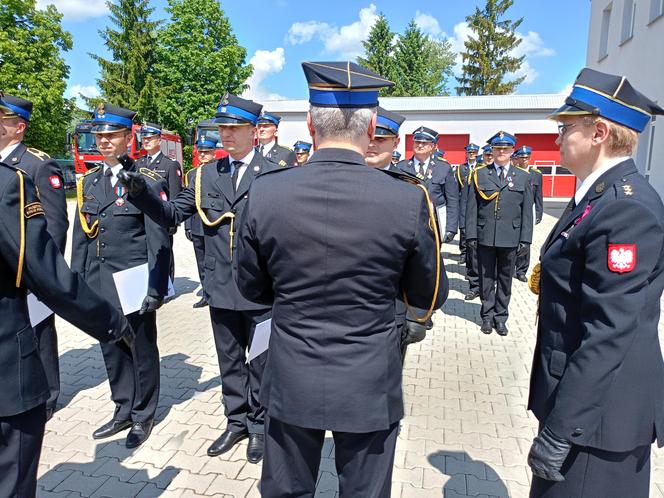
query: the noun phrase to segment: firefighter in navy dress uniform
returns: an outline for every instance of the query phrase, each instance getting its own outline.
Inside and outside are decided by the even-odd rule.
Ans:
[[[532,210],[533,200],[529,173],[509,163],[517,139],[511,134],[501,131],[489,140],[494,158],[493,166],[477,167],[472,177],[472,190],[468,196],[466,216],[466,239],[469,247],[476,248],[479,267],[479,272],[481,307],[481,331],[486,334],[490,334],[494,327],[499,335],[504,336],[508,333],[506,322],[508,318],[508,308],[511,295],[511,285],[517,254],[529,249],[532,238],[533,215]]]
[[[267,354],[263,354],[246,364],[246,350],[251,344],[256,325],[270,318],[271,305],[249,301],[240,293],[233,277],[234,268],[237,263],[237,225],[246,205],[250,189],[256,176],[279,167],[262,156],[253,146],[256,124],[262,108],[260,104],[229,94],[224,94],[218,107],[215,120],[219,127],[220,138],[229,156],[197,168],[193,183],[171,202],[163,202],[145,187],[145,180],[135,173],[127,175],[132,201],[154,219],[166,226],[174,226],[196,213],[203,221],[205,236],[205,295],[208,302],[221,376],[223,402],[227,421],[226,429],[207,449],[208,456],[217,456],[230,450],[240,441],[248,437],[247,460],[256,464],[263,458],[265,410],[257,397]]]
[[[395,299],[403,290],[407,304],[423,309],[417,320],[422,324],[447,295],[448,285],[441,261],[434,211],[424,186],[401,181],[400,174],[368,168],[362,155],[373,137],[379,88],[391,83],[351,62],[307,62],[303,65],[310,89],[309,131],[317,148],[306,167],[280,170],[263,175],[254,183],[239,233],[237,281],[245,297],[274,306],[269,355],[260,395],[266,406],[266,450],[261,479],[262,497],[314,496],[325,430],[333,431],[340,497],[389,497],[398,424],[404,413],[401,389],[401,363],[395,319]]]
[[[277,143],[277,133],[281,117],[275,114],[263,112],[257,122],[258,152],[268,160],[281,167],[289,167],[294,165],[296,161],[296,153],[292,150]]]
[[[450,164],[443,159],[437,159],[434,154],[438,138],[438,133],[427,127],[422,126],[414,131],[413,138],[414,156],[409,160],[404,160],[398,163],[398,167],[404,172],[416,176],[425,183],[437,210],[445,206],[446,220],[438,220],[442,230],[446,231],[442,242],[447,243],[452,241],[457,231],[458,225],[459,191],[454,176],[454,172]]]
[[[151,123],[145,123],[140,130],[143,148],[148,154],[137,159],[136,169],[146,168],[153,171],[165,180],[167,188],[166,194],[169,198],[173,198],[183,189],[183,175],[181,166],[177,161],[170,158],[161,151],[162,137],[161,139],[162,129],[159,125]],[[171,249],[171,264],[169,272],[171,280],[174,281],[174,255]],[[170,240],[171,248],[173,246],[173,236],[177,230],[177,226],[169,229]]]
[[[147,264],[148,277],[147,292],[140,310],[126,315],[136,333],[136,339],[132,349],[120,344],[102,344],[101,347],[115,409],[112,419],[92,433],[94,439],[109,437],[130,427],[125,446],[132,448],[139,446],[148,438],[151,432],[158,403],[160,379],[160,362],[157,340],[156,311],[167,296],[171,248],[167,231],[149,219],[128,199],[126,190],[117,179],[124,166],[118,158],[125,153],[130,142],[134,111],[102,103],[94,112],[91,131],[95,136],[97,147],[104,158],[104,165],[91,170],[77,182],[77,214],[75,218],[72,239],[72,268],[80,274],[90,286],[121,310],[121,304],[113,276],[116,272]],[[152,171],[142,167],[139,174],[146,179],[156,194],[166,198],[164,179]]]
[[[534,202],[534,221],[535,225],[539,224],[542,220],[543,212],[542,175],[540,170],[529,164],[530,158],[532,154],[532,150],[529,146],[525,145],[518,148],[513,155],[513,163],[518,167],[528,172],[530,177]],[[530,250],[523,252],[521,256],[517,256],[515,272],[515,277],[522,282],[527,282],[526,276],[530,263]]]
[[[371,167],[388,171],[401,172],[392,162],[393,152],[399,144],[399,129],[405,118],[398,114],[378,107],[376,127],[373,138],[369,144],[365,157],[366,164]],[[398,297],[395,302],[397,331],[401,339],[401,356],[404,361],[408,345],[421,341],[425,338],[427,326],[416,321],[409,314],[402,298]]]
[[[202,222],[198,214],[194,214],[184,222],[185,230],[185,235],[193,244],[201,288],[202,295],[200,300],[193,304],[193,308],[201,308],[207,306],[208,302],[204,292],[205,269],[204,265],[205,261],[205,234]],[[197,158],[200,166],[214,161],[217,142],[204,134],[201,134],[196,142]],[[192,169],[186,174],[185,183],[186,187],[193,186],[195,181],[196,169]]]
[[[464,148],[466,152],[466,161],[457,167],[455,173],[455,177],[459,191],[459,210],[458,210],[460,234],[459,247],[460,250],[459,261],[465,265],[466,259],[465,214],[465,210],[467,199],[468,180],[477,163],[476,160],[479,149],[478,145],[471,143]]]
[[[46,419],[46,403],[50,396],[48,381],[38,350],[38,338],[30,323],[27,304],[28,289],[53,311],[77,327],[102,342],[117,341],[124,338],[131,344],[132,329],[123,315],[84,283],[82,278],[68,268],[57,244],[48,231],[43,208],[29,174],[18,168],[0,162],[0,314],[2,318],[0,325],[0,380],[2,387],[0,394],[0,497],[35,497],[37,472]],[[0,137],[5,133],[3,126],[4,120],[0,120]]]
[[[295,155],[296,162],[292,166],[303,166],[308,160],[310,156],[312,144],[308,142],[302,141],[297,141],[293,147]]]
[[[531,376],[529,406],[539,422],[540,432],[532,445],[528,460],[534,474],[530,496],[534,498],[646,498],[649,494],[651,444],[657,438],[660,447],[664,441],[664,368],[658,335],[661,296],[664,288],[664,207],[658,194],[637,169],[632,157],[641,131],[647,128],[652,114],[664,115],[663,108],[636,90],[626,78],[585,68],[580,72],[564,105],[551,115],[559,122],[560,162],[582,181],[578,190],[541,249],[540,262],[534,269],[529,284],[539,295],[538,330]]]
[[[32,112],[32,101],[0,93],[0,116],[6,133],[0,137],[0,160],[25,171],[31,178],[37,189],[46,217],[48,230],[63,255],[66,244],[68,221],[63,175],[60,166],[44,152],[24,145],[22,141],[28,126]],[[60,391],[60,382],[59,359],[55,317],[52,315],[34,327],[39,343],[39,352],[49,385],[50,395],[46,403],[47,421],[55,411]]]

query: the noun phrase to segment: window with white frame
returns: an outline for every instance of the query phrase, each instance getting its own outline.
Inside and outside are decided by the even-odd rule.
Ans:
[[[623,17],[621,37],[621,44],[626,42],[632,38],[634,34],[634,24],[635,20],[636,4],[635,0],[624,0],[623,13]]]
[[[609,3],[605,8],[602,13],[602,17],[600,39],[598,61],[608,56],[608,48],[609,32],[611,17],[612,8],[613,4]]]
[[[664,0],[651,0],[649,22],[652,22],[664,15]]]

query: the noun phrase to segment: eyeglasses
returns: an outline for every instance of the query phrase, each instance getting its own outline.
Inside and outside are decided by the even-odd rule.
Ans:
[[[558,127],[558,133],[561,138],[566,134],[569,129],[575,126],[576,126],[576,122],[571,124],[559,124]]]

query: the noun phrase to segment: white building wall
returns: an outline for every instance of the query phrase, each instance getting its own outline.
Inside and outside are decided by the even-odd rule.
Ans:
[[[664,0],[592,0],[587,55],[587,66],[604,72],[626,76],[634,87],[664,107]],[[645,174],[660,196],[664,197],[664,135],[664,116],[660,116],[641,136],[635,160],[641,173]],[[633,31],[629,28],[633,13]],[[660,11],[662,14],[653,19]]]
[[[399,113],[407,119],[401,126],[401,140],[399,151],[403,153],[405,149],[405,135],[410,134],[421,125],[431,128],[442,134],[470,134],[470,141],[481,146],[498,131],[503,130],[517,135],[521,133],[557,133],[556,122],[547,119],[548,115],[564,102],[564,96],[558,95],[537,96],[537,103],[530,107],[522,101],[530,96],[519,96],[515,101],[509,97],[482,97],[482,104],[489,109],[477,109],[474,104],[479,99],[471,97],[444,97],[429,101],[430,98],[407,98],[381,99],[381,103],[386,109]],[[290,147],[298,140],[311,141],[306,124],[307,102],[300,100],[264,102],[265,110],[282,116],[278,133],[280,144]],[[522,109],[515,109],[517,105]]]

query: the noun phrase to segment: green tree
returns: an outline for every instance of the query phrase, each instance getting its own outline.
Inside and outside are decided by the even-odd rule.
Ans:
[[[398,39],[394,54],[394,72],[392,76],[395,83],[391,95],[398,96],[421,96],[448,95],[447,80],[452,74],[452,67],[454,63],[454,55],[451,49],[451,44],[446,40],[437,40],[426,36],[416,24],[414,20],[411,20],[402,36]]]
[[[65,148],[65,136],[74,103],[64,97],[69,68],[65,63],[60,52],[72,49],[72,40],[70,34],[63,30],[61,24],[62,15],[50,4],[45,10],[36,10],[34,0],[3,0],[0,4],[0,80],[3,90],[8,93],[28,99],[33,102],[33,111],[25,142],[52,155],[61,155]]]
[[[156,61],[156,44],[159,21],[151,21],[150,17],[154,10],[149,5],[149,0],[119,0],[117,4],[108,0],[107,5],[110,11],[110,21],[115,26],[98,31],[112,57],[107,59],[95,54],[89,55],[100,64],[101,74],[98,82],[102,100],[137,111],[139,119],[153,121],[157,120],[158,114],[155,98],[156,93],[153,74]],[[89,106],[99,99],[88,100]]]
[[[188,135],[197,123],[212,116],[221,97],[226,92],[238,94],[247,88],[245,82],[252,73],[252,67],[246,63],[246,49],[239,45],[230,25],[229,21],[217,0],[169,0],[167,10],[171,17],[171,22],[159,31],[159,41],[157,71],[157,85],[161,93],[159,112],[162,124],[184,136]]]
[[[380,13],[378,19],[372,27],[367,39],[362,42],[365,52],[364,57],[358,57],[357,63],[388,79],[393,79],[395,74],[394,63],[394,39],[396,35],[390,28],[388,20],[383,13]],[[393,88],[382,88],[379,95],[385,96],[389,95],[393,92]]]
[[[517,57],[513,56],[513,51],[521,42],[515,31],[522,22],[523,18],[514,21],[504,18],[505,13],[513,5],[513,0],[487,0],[484,9],[475,8],[475,12],[465,18],[474,32],[465,43],[465,51],[461,53],[463,63],[462,72],[457,89],[458,95],[500,95],[513,93],[518,85],[524,81],[525,76],[508,79],[508,74],[519,70],[526,56]]]

